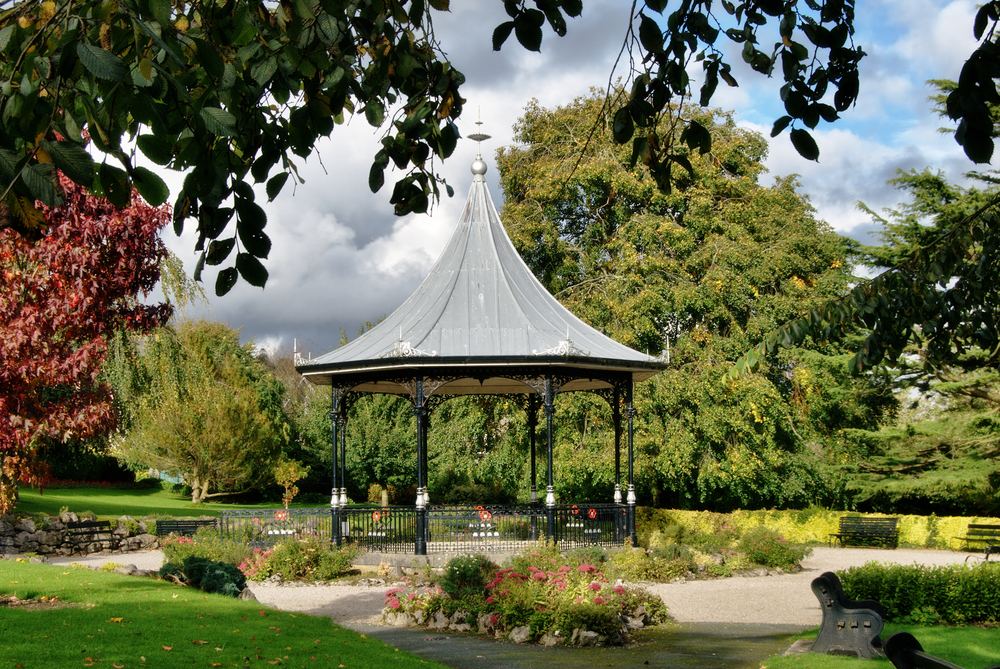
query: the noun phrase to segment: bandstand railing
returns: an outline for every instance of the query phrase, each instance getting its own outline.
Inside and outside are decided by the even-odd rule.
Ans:
[[[623,546],[628,537],[628,506],[613,504],[556,505],[553,509],[540,505],[431,506],[425,509],[425,545],[427,553],[474,552],[514,552],[530,542],[553,537],[559,546],[570,548],[591,545],[608,547]],[[254,547],[269,547],[282,540],[305,536],[321,537],[333,542],[353,543],[365,551],[387,553],[413,553],[417,544],[419,510],[411,506],[353,506],[338,508],[259,510],[225,510],[220,513],[220,532],[224,540],[243,542]],[[553,525],[551,535],[549,529],[550,517]]]

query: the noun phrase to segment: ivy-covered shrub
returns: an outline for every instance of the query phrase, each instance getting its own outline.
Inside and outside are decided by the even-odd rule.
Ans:
[[[197,556],[210,559],[219,562],[225,562],[237,565],[250,557],[252,553],[245,543],[222,540],[217,529],[210,527],[200,527],[193,537],[181,536],[171,533],[168,537],[160,539],[160,545],[167,562],[175,562],[180,563],[190,556]]]
[[[246,580],[242,572],[231,563],[217,562],[207,558],[191,555],[184,559],[182,563],[168,562],[159,569],[160,578],[174,577],[208,593],[216,593],[236,597],[246,588]]]
[[[800,563],[807,555],[811,554],[812,549],[790,543],[782,535],[762,527],[758,527],[751,530],[742,536],[737,545],[737,549],[744,554],[751,563],[771,568],[791,569]]]
[[[353,568],[353,562],[358,553],[358,548],[351,546],[336,547],[326,539],[315,537],[304,537],[297,539],[283,542],[268,550],[254,549],[248,557],[239,563],[239,568],[250,581],[261,581],[278,574],[285,580],[301,580],[324,581],[336,579],[350,572]]]
[[[901,623],[924,624],[939,622],[949,624],[1000,624],[1000,563],[982,563],[972,566],[963,564],[940,566],[884,564],[870,562],[864,565],[837,572],[848,597],[852,599],[875,599],[885,608],[887,620]]]

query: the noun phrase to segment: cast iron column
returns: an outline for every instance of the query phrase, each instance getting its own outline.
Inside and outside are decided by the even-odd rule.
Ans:
[[[426,473],[424,468],[426,444],[425,440],[426,416],[427,415],[424,394],[423,379],[419,377],[416,381],[414,404],[414,414],[417,420],[417,480],[416,503],[416,528],[415,555],[427,555],[426,536],[426,509],[424,497],[426,482]]]
[[[331,394],[331,406],[329,414],[331,422],[332,434],[332,492],[331,499],[332,539],[338,547],[342,542],[338,509],[339,503],[338,495],[337,474],[338,460],[337,456],[338,440],[338,424],[340,400],[340,390],[333,387]]]
[[[537,503],[538,499],[536,482],[537,478],[536,469],[536,436],[538,404],[538,396],[534,393],[529,396],[527,420],[530,438],[530,498],[529,500],[532,504]]]
[[[340,447],[341,451],[340,456],[341,478],[340,501],[340,507],[344,508],[348,505],[348,500],[346,484],[346,427],[347,417],[346,412],[341,412],[340,419],[340,441],[341,439]]]
[[[628,489],[627,493],[628,515],[628,530],[632,546],[637,546],[638,542],[636,531],[635,516],[636,499],[634,481],[634,465],[633,436],[634,418],[637,412],[633,405],[633,384],[631,379],[626,388],[627,443],[628,457]]]
[[[547,433],[547,488],[545,501],[547,509],[547,526],[546,535],[549,540],[555,542],[555,501],[553,477],[553,427],[554,401],[551,375],[545,378],[544,395],[544,410],[546,415]]]
[[[613,394],[613,424],[615,439],[615,480],[613,502],[618,505],[622,504],[621,477],[620,466],[621,426],[620,389],[616,384]]]

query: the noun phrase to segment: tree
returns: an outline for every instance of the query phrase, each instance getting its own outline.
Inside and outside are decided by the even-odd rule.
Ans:
[[[718,509],[749,506],[810,503],[824,491],[815,474],[844,419],[820,408],[830,394],[862,404],[872,422],[893,403],[882,377],[851,380],[841,358],[839,376],[823,370],[843,351],[833,346],[798,348],[767,366],[765,375],[720,385],[735,357],[755,340],[804,308],[848,292],[853,244],[816,220],[793,180],[779,178],[771,188],[759,184],[767,144],[760,135],[737,127],[729,116],[717,111],[691,111],[697,121],[713,135],[713,153],[691,157],[693,171],[676,174],[670,192],[664,192],[646,167],[629,168],[630,150],[615,144],[610,119],[587,140],[592,117],[607,101],[599,92],[561,108],[546,110],[532,103],[516,126],[518,147],[501,150],[498,165],[506,197],[502,217],[517,248],[539,278],[574,313],[621,342],[669,360],[670,368],[637,389],[640,484],[662,503],[702,505]],[[613,433],[608,410],[575,395],[560,417],[560,447],[569,450],[560,464],[560,480],[575,480],[578,488],[599,485],[610,498]],[[803,388],[808,377],[814,390],[806,403]],[[598,471],[594,461],[603,460],[606,469]]]
[[[46,480],[46,468],[37,460],[37,450],[47,440],[82,440],[114,429],[116,420],[110,388],[99,378],[109,339],[115,331],[145,333],[165,322],[171,312],[168,304],[140,304],[138,297],[148,295],[160,277],[159,265],[167,253],[158,235],[170,216],[165,208],[152,208],[137,198],[126,208],[118,209],[60,175],[61,206],[39,209],[36,231],[42,236],[34,242],[10,229],[0,229],[0,268],[6,285],[0,295],[0,456],[3,464],[0,479],[0,512],[12,507],[17,483],[40,485]]]
[[[0,113],[0,182],[5,186],[0,224],[31,233],[33,198],[54,204],[59,196],[51,187],[52,163],[78,182],[122,204],[132,184],[152,203],[163,203],[170,194],[160,176],[136,163],[135,149],[156,165],[188,172],[173,209],[176,230],[190,217],[197,221],[203,263],[222,265],[238,248],[233,265],[220,271],[215,291],[224,295],[240,276],[254,285],[264,285],[268,274],[260,262],[270,250],[265,217],[248,182],[266,183],[267,197],[273,198],[295,172],[295,158],[305,156],[349,114],[362,113],[374,127],[391,125],[373,162],[369,182],[374,191],[381,189],[389,162],[406,172],[396,184],[390,200],[399,214],[424,210],[440,190],[431,157],[448,158],[458,140],[464,77],[448,62],[433,33],[433,12],[448,10],[449,0],[302,0],[297,2],[152,0],[43,2],[13,1],[0,17]],[[688,165],[681,144],[705,153],[711,149],[711,136],[693,118],[683,134],[658,134],[659,123],[693,92],[687,72],[700,60],[706,73],[698,102],[708,106],[720,79],[733,86],[736,82],[717,42],[720,37],[741,47],[743,59],[769,77],[780,63],[787,113],[774,124],[776,133],[792,125],[792,144],[809,159],[819,155],[807,130],[849,108],[858,91],[857,65],[865,53],[850,43],[854,19],[852,1],[768,0],[722,4],[723,14],[708,0],[696,0],[663,17],[666,0],[650,0],[630,10],[630,26],[622,49],[634,54],[631,91],[615,113],[615,141],[633,143],[633,161],[642,161],[665,188],[672,164]],[[512,33],[525,48],[539,51],[545,22],[558,35],[567,34],[567,19],[583,12],[583,0],[506,0],[509,19],[494,31],[493,47],[498,50]],[[106,158],[97,166],[79,143],[85,126]],[[768,28],[777,40],[774,50],[760,48]],[[837,87],[829,105],[827,89]]]
[[[192,503],[200,503],[212,497],[236,494],[274,483],[274,465],[287,444],[291,432],[282,412],[283,388],[253,355],[252,344],[239,345],[239,333],[222,324],[203,322],[183,322],[175,328],[164,328],[137,344],[137,371],[131,378],[139,380],[143,392],[132,392],[134,424],[112,441],[117,455],[137,468],[149,468],[180,475],[192,490]]]

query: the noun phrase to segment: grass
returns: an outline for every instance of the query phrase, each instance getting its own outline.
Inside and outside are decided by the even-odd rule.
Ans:
[[[1000,637],[997,630],[977,627],[918,626],[910,625],[887,624],[880,636],[884,641],[897,632],[909,632],[919,641],[925,652],[967,669],[977,669],[996,664],[1000,658]],[[860,660],[850,657],[807,653],[800,655],[771,657],[762,662],[762,667],[773,669],[891,669],[893,665],[886,659],[872,660]],[[796,636],[795,639],[814,639],[819,627]]]
[[[255,504],[191,503],[189,496],[185,496],[155,487],[105,488],[89,487],[46,489],[42,491],[26,488],[19,488],[19,501],[14,511],[25,514],[41,513],[45,515],[57,515],[63,506],[74,512],[91,511],[99,517],[115,518],[126,515],[138,518],[153,516],[188,517],[205,515],[217,516],[219,511],[225,509],[271,509],[281,507],[280,503],[270,502]],[[317,505],[292,503],[292,508],[309,508]]]
[[[346,667],[351,669],[423,667],[444,669],[440,664],[424,660],[334,624],[329,619],[262,608],[259,604],[211,594],[149,578],[130,577],[78,568],[0,561],[0,594],[15,594],[20,598],[57,597],[78,606],[47,610],[26,610],[19,608],[0,608],[0,665],[14,668],[83,667],[95,666],[104,668],[163,667]]]

